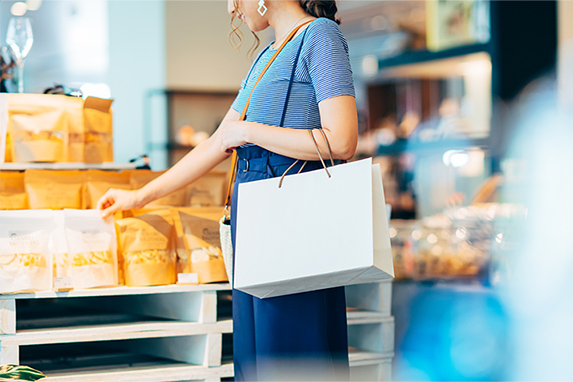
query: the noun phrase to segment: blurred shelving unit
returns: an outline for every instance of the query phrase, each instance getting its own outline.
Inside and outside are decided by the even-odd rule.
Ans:
[[[508,130],[498,126],[490,129],[492,115],[498,102],[507,102],[513,99],[528,83],[553,69],[556,61],[556,1],[508,2],[477,0],[479,1],[449,2],[471,4],[474,19],[467,22],[473,24],[474,36],[467,43],[459,42],[428,50],[430,35],[436,35],[435,24],[444,20],[434,20],[435,8],[446,2],[433,1],[383,2],[341,2],[342,23],[341,27],[349,42],[351,61],[354,69],[358,103],[364,115],[362,130],[376,129],[380,119],[388,113],[388,108],[396,107],[396,95],[387,95],[380,89],[403,81],[441,79],[466,76],[475,76],[477,71],[482,71],[481,78],[473,86],[482,86],[478,93],[469,98],[470,108],[478,108],[481,114],[486,113],[488,128],[480,128],[478,136],[470,136],[465,145],[470,148],[476,138],[483,139],[492,153],[494,161],[502,154]],[[387,147],[381,146],[379,154],[384,155],[410,151],[410,147],[398,142]],[[442,149],[441,145],[411,138],[416,150],[426,146],[429,151]],[[444,96],[437,93],[424,95],[425,89],[419,88],[410,90],[414,97],[439,98]],[[416,108],[422,120],[429,118],[428,110],[419,110],[423,105],[407,105],[407,109]],[[462,90],[468,90],[467,78]],[[409,110],[397,110],[398,114],[404,114]]]
[[[514,131],[507,112],[532,82],[543,76],[552,78],[557,56],[557,1],[542,1],[350,1],[340,0],[342,30],[347,39],[356,88],[362,146],[362,156],[376,156],[381,164],[386,200],[393,205],[393,216],[403,219],[423,219],[443,212],[449,196],[465,195],[464,205],[470,204],[476,191],[494,177],[504,176],[501,164]],[[392,373],[392,380],[496,380],[505,378],[507,334],[504,314],[495,292],[480,279],[454,279],[445,281],[396,280],[392,290],[392,313],[395,317],[395,355]],[[456,364],[458,351],[450,347],[456,326],[476,317],[493,321],[491,326],[457,331],[456,343],[473,344],[468,352],[496,354],[489,365],[470,375],[465,367]],[[436,21],[461,36],[459,27],[472,16],[460,10],[479,7],[479,18],[472,21],[486,29],[463,41],[436,41]],[[436,7],[450,7],[450,18],[437,20]],[[494,341],[496,351],[492,353],[476,343],[478,339]],[[450,156],[459,153],[466,155],[463,162],[453,163]],[[464,126],[452,135],[446,132],[453,124]],[[453,114],[458,119],[444,118]]]

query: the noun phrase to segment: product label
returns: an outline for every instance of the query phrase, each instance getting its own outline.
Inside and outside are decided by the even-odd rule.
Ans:
[[[196,273],[178,273],[177,278],[177,284],[198,284],[198,274]]]

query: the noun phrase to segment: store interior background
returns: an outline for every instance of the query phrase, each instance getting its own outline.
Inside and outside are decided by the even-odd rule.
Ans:
[[[509,219],[510,242],[499,246],[479,278],[442,280],[412,279],[395,281],[392,313],[396,318],[396,350],[394,376],[396,380],[570,380],[573,376],[573,332],[568,328],[573,317],[573,284],[568,274],[573,268],[573,249],[570,242],[573,186],[570,168],[573,163],[573,125],[570,112],[573,106],[573,1],[560,0],[553,4],[556,14],[552,26],[529,13],[514,41],[506,44],[532,50],[534,56],[540,42],[534,40],[538,30],[555,30],[554,66],[532,71],[529,79],[512,94],[496,89],[498,59],[480,51],[469,51],[469,55],[431,64],[386,68],[378,67],[382,58],[391,58],[404,48],[404,31],[409,31],[410,45],[416,43],[416,29],[426,22],[425,1],[366,1],[340,0],[341,28],[348,38],[355,77],[362,136],[359,155],[381,155],[380,165],[400,168],[403,185],[385,191],[393,203],[395,217],[403,218],[407,227],[423,218],[432,218],[454,204],[469,205],[481,186],[496,174],[501,174],[505,182],[487,202],[526,205],[528,219]],[[229,18],[226,0],[199,1],[121,1],[45,0],[37,11],[28,11],[34,30],[34,44],[25,64],[25,90],[35,94],[59,83],[75,89],[91,83],[90,93],[114,98],[114,153],[116,162],[123,163],[142,154],[149,154],[153,170],[163,170],[187,149],[177,143],[177,128],[190,123],[197,131],[213,132],[252,63],[246,54],[253,40],[244,26],[245,41],[238,52],[229,46]],[[428,150],[407,137],[423,121],[430,127],[439,108],[457,110],[471,126],[470,133],[456,137],[456,147],[440,146],[440,138],[427,133]],[[393,123],[384,98],[387,93],[402,95],[404,104],[422,112],[395,122],[400,128],[384,130],[384,123]],[[460,102],[427,105],[414,96],[424,91],[453,98]],[[5,31],[13,1],[0,1],[0,41],[5,41]],[[503,69],[505,74],[530,65],[529,61],[514,61]],[[260,33],[262,47],[274,36],[268,32]],[[491,25],[491,40],[501,43],[495,25]],[[384,182],[396,182],[397,175],[389,170]],[[433,93],[432,85],[438,83],[441,89]]]

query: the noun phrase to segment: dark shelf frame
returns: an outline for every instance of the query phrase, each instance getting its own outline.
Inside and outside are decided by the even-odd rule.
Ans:
[[[473,147],[487,148],[489,145],[489,138],[481,138],[477,139],[473,138],[469,138],[465,139],[446,139],[427,142],[423,142],[415,140],[400,139],[391,145],[385,146],[379,146],[377,154],[380,155],[398,155],[405,152],[421,155],[427,154],[429,153],[444,152],[448,150],[458,150]]]
[[[419,50],[417,51],[408,51],[394,57],[379,60],[379,69],[382,70],[406,65],[422,63],[451,58],[461,57],[472,54],[484,52],[489,53],[491,50],[492,45],[489,43],[483,43],[481,44],[475,44],[464,46],[454,47],[449,49],[438,51]]]

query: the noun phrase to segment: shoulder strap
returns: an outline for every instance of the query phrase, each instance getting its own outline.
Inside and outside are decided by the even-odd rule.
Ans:
[[[245,120],[251,97],[255,88],[261,79],[264,74],[281,51],[288,42],[293,38],[300,28],[314,20],[310,20],[293,29],[277,50],[263,69],[253,87],[244,107],[239,120]],[[238,159],[236,150],[233,151],[231,162],[232,160],[231,172],[228,184],[226,200],[225,205],[225,216],[229,217],[229,210],[231,202],[233,188],[236,176],[237,165]]]

